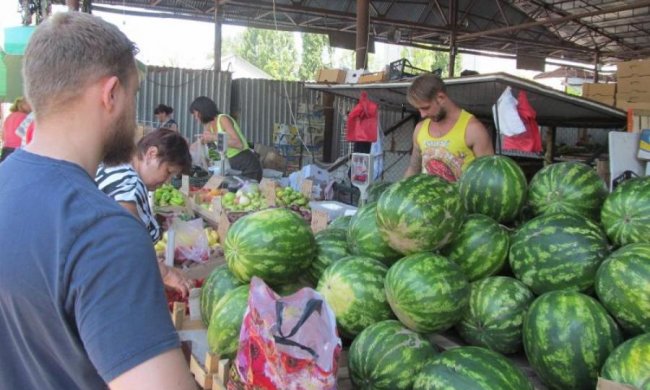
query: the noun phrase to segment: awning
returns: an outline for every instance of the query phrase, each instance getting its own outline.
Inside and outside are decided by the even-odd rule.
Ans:
[[[492,120],[492,106],[506,87],[510,86],[516,96],[520,90],[526,91],[530,103],[536,111],[538,124],[543,126],[560,127],[600,128],[609,129],[623,128],[626,124],[626,113],[620,109],[581,97],[566,94],[536,82],[503,73],[490,74],[444,79],[448,95],[463,108],[483,120]],[[416,111],[406,100],[406,92],[411,81],[366,84],[305,84],[306,88],[351,98],[358,99],[361,91],[366,90],[370,99],[386,109]]]

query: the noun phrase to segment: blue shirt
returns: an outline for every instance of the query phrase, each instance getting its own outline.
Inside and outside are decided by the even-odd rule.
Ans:
[[[151,358],[180,345],[178,336],[171,322],[151,240],[144,226],[116,202],[97,189],[93,178],[77,165],[32,154],[19,149],[0,165],[0,385],[9,389],[90,389],[105,388],[107,383],[126,371]]]

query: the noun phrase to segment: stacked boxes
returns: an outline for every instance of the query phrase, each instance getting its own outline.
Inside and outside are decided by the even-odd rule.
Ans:
[[[617,82],[618,84],[616,98],[616,103],[617,107],[625,110],[630,109],[650,110],[650,59],[638,60],[623,62],[619,63],[617,67]]]
[[[597,101],[601,103],[609,105],[614,106],[615,102],[616,88],[616,83],[605,84],[585,83],[582,86],[582,96],[589,99]]]

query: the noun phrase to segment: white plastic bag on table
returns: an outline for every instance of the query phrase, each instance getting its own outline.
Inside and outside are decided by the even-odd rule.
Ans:
[[[248,306],[240,333],[239,346],[228,386],[230,390],[250,389],[279,390],[318,389],[336,389],[338,359],[341,349],[341,341],[337,334],[335,316],[321,295],[311,288],[304,288],[291,296],[281,297],[272,291],[261,279],[254,277],[251,282]]]
[[[175,232],[175,261],[183,262],[187,260],[202,263],[208,261],[209,257],[209,249],[207,237],[204,229],[203,222],[201,218],[188,221],[183,221],[179,219],[175,219],[172,223],[172,228]]]

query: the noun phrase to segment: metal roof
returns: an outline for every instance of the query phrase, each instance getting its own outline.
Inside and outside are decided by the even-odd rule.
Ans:
[[[579,61],[583,63],[607,63],[650,56],[650,0],[617,1],[613,0],[369,0],[370,14],[369,34],[375,41],[417,46],[425,45],[448,48],[453,30],[461,52],[490,51],[512,56],[518,53],[538,57]],[[214,21],[217,7],[223,23],[256,27],[297,31],[342,34],[349,34],[353,43],[356,30],[356,1],[352,0],[92,0],[92,9],[111,12],[110,8],[101,5],[111,5],[141,8],[127,13],[162,17]]]
[[[520,89],[526,91],[529,102],[536,111],[538,124],[544,126],[598,128],[623,128],[626,124],[626,113],[613,107],[580,97],[566,94],[535,82],[503,73],[491,74],[444,79],[448,95],[459,105],[479,118],[488,119],[492,118],[492,107],[507,86],[511,87],[515,96]],[[411,82],[394,82],[367,84],[306,84],[306,88],[358,99],[361,91],[366,91],[370,99],[388,109],[414,111],[416,110],[406,102],[406,91]]]

